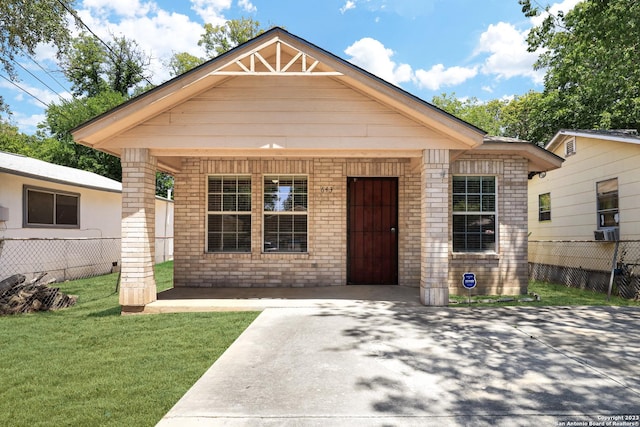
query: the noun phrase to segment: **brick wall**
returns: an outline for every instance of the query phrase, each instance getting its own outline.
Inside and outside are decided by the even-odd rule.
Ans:
[[[476,294],[512,295],[526,292],[528,281],[527,248],[527,160],[521,157],[505,155],[467,155],[452,163],[452,174],[469,175],[497,175],[497,191],[498,249],[496,254],[460,254],[452,253],[449,271],[449,291],[454,294],[462,294],[467,292],[462,286],[462,274],[467,271],[476,273],[478,285],[471,293]]]
[[[216,287],[259,287],[336,286],[345,285],[347,280],[347,177],[399,177],[399,285],[418,287],[420,275],[420,210],[419,197],[420,187],[419,170],[413,170],[407,159],[291,159],[219,160],[187,158],[183,160],[182,171],[176,175],[174,249],[175,286]],[[252,247],[250,254],[205,253],[206,178],[209,174],[249,174],[252,178]],[[262,206],[263,176],[269,174],[307,174],[309,187],[308,253],[262,253]],[[322,192],[323,187],[332,190]]]
[[[406,159],[253,159],[221,160],[184,158],[182,172],[176,174],[175,211],[175,286],[217,287],[338,286],[345,285],[347,280],[347,230],[346,189],[347,177],[398,177],[399,201],[399,285],[420,287],[422,270],[425,281],[435,272],[435,282],[424,287],[443,289],[441,296],[466,292],[461,285],[462,272],[472,271],[477,274],[478,286],[473,292],[479,294],[512,294],[525,292],[527,283],[527,160],[516,156],[500,155],[465,155],[450,164],[450,174],[485,174],[497,176],[498,194],[498,252],[494,254],[452,254],[448,240],[451,234],[449,217],[451,208],[450,181],[439,178],[443,170],[448,171],[448,163],[444,161],[428,168],[448,189],[444,191],[436,185],[430,188],[431,197],[437,197],[441,200],[425,200],[426,207],[437,216],[431,215],[429,221],[439,218],[447,230],[447,254],[443,263],[428,261],[435,259],[430,254],[421,259],[422,222],[421,197],[421,162],[413,163]],[[262,180],[264,174],[303,174],[309,176],[309,230],[308,253],[278,254],[262,252]],[[250,174],[252,178],[252,249],[250,254],[205,253],[206,179],[208,174]],[[332,187],[332,192],[320,192],[321,187]],[[445,269],[437,276],[439,265]]]

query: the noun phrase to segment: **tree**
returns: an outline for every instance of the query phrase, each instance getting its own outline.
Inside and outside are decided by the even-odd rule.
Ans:
[[[175,53],[169,61],[168,65],[172,76],[177,76],[182,74],[196,67],[205,62],[205,59],[197,57],[186,52],[179,53]]]
[[[244,18],[228,20],[224,25],[213,26],[209,22],[203,26],[205,32],[201,35],[198,45],[205,48],[206,58],[200,58],[185,52],[175,53],[169,61],[168,65],[171,71],[171,76],[176,76],[182,74],[214,57],[224,53],[241,44],[265,32],[261,27],[259,21],[255,21],[251,18]]]
[[[84,33],[72,40],[70,48],[62,57],[60,65],[66,78],[71,82],[74,96],[94,96],[106,90],[118,92],[123,95],[128,95],[129,91],[141,82],[146,79],[145,74],[150,63],[149,57],[142,52],[135,41],[127,39],[123,36],[115,38],[104,45],[93,36]]]
[[[13,66],[13,62],[16,56],[20,56],[25,52],[31,55],[35,55],[35,48],[42,43],[53,43],[61,52],[68,44],[70,36],[67,20],[68,16],[68,10],[72,10],[73,0],[3,0],[0,4],[0,63],[4,69],[11,77],[15,79],[15,70]]]
[[[544,50],[535,66],[538,69],[546,69],[544,95],[545,107],[555,112],[548,117],[553,132],[544,132],[549,137],[560,128],[604,129],[621,128],[640,128],[640,66],[638,60],[640,56],[640,2],[633,0],[586,0],[579,3],[568,13],[547,16],[542,24],[531,30],[528,39],[529,51]],[[519,0],[525,15],[530,16],[541,14],[540,8],[532,7],[530,0]]]
[[[90,171],[115,180],[121,181],[121,166],[118,158],[103,152],[75,143],[72,138],[70,131],[81,124],[108,110],[117,106],[126,101],[127,97],[119,92],[112,90],[106,90],[93,96],[82,98],[78,98],[60,105],[52,105],[47,109],[45,124],[56,140],[49,142],[47,147],[42,149],[40,158],[53,163]]]
[[[533,142],[543,147],[557,131],[554,126],[555,118],[557,111],[550,107],[551,102],[549,97],[541,92],[531,91],[523,95],[516,97],[504,106],[501,113],[501,126],[503,130],[503,135]]]
[[[243,18],[228,20],[222,25],[214,26],[209,23],[204,25],[205,32],[198,43],[199,46],[204,46],[206,54],[210,58],[216,57],[249,40],[265,32],[260,27],[259,21],[255,21],[251,18]]]
[[[455,93],[448,94],[444,94],[433,96],[432,103],[441,109],[485,131],[491,135],[503,135],[502,120],[502,110],[507,102],[497,99],[486,102],[482,102],[474,97],[464,99],[460,99],[456,97]]]
[[[21,56],[25,53],[31,55],[35,55],[35,48],[40,44],[50,43],[58,47],[58,52],[62,52],[68,44],[70,36],[67,20],[67,11],[72,10],[73,0],[1,0],[0,5],[0,64],[11,80],[17,80],[17,75],[13,64],[16,56]],[[0,113],[8,113],[8,107],[0,95]]]

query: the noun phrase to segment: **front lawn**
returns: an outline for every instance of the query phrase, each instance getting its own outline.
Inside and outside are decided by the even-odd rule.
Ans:
[[[540,301],[523,302],[519,301],[507,302],[485,302],[489,300],[495,301],[506,296],[473,296],[473,290],[471,299],[474,305],[481,306],[601,306],[605,305],[614,306],[640,306],[640,302],[613,296],[607,301],[607,294],[567,287],[566,285],[553,284],[542,282],[529,282],[529,293],[534,293],[540,296]],[[468,297],[466,292],[460,295],[450,297],[450,300],[454,302],[454,306],[459,305],[463,306],[468,305]],[[526,298],[531,296],[514,296],[512,298]]]
[[[196,313],[131,316],[121,316],[116,289],[117,273],[104,276],[58,284],[63,292],[79,296],[76,306],[56,312],[0,317],[0,425],[15,426],[75,425],[79,426],[116,425],[153,426],[161,418],[257,316],[255,312]],[[172,282],[172,262],[157,265],[156,276],[159,291],[170,287]]]

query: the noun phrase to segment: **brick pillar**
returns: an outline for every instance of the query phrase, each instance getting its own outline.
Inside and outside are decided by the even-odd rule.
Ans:
[[[444,306],[448,304],[449,297],[448,284],[449,256],[449,150],[424,150],[421,165],[421,265],[420,298],[422,304],[433,306]]]
[[[148,149],[132,148],[124,148],[121,156],[122,174],[122,257],[120,289],[119,299],[123,312],[130,312],[141,311],[146,304],[156,300],[157,294],[154,274],[155,230],[155,183],[156,159],[150,155]]]

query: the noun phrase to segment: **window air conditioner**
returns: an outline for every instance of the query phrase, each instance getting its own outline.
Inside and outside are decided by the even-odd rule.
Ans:
[[[619,227],[605,227],[594,231],[594,239],[597,241],[619,241]]]

